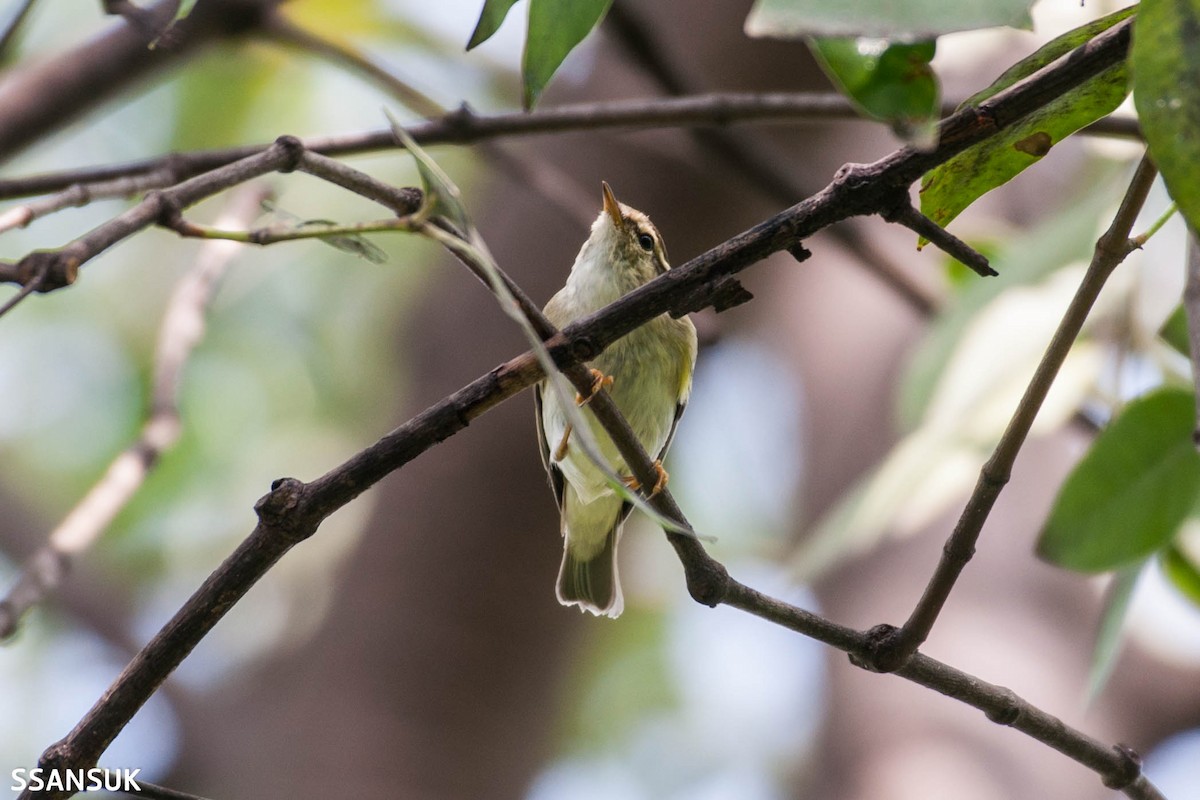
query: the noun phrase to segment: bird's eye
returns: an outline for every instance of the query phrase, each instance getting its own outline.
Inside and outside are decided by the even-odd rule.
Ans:
[[[654,240],[649,234],[643,233],[638,236],[638,243],[642,249],[648,252],[652,252],[654,248]]]

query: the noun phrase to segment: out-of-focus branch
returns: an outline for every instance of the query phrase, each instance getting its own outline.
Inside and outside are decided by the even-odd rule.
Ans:
[[[178,405],[180,373],[205,330],[205,314],[218,283],[238,249],[236,243],[210,242],[202,248],[192,269],[184,276],[170,299],[159,333],[149,414],[136,441],[119,454],[102,477],[49,536],[45,545],[30,558],[13,588],[0,603],[0,640],[14,634],[22,616],[57,588],[76,557],[94,544],[135,494],[162,454],[177,441],[180,428]],[[250,187],[235,195],[220,221],[226,225],[245,225],[256,215],[265,191]]]
[[[496,138],[604,129],[639,129],[777,121],[856,120],[860,118],[843,97],[830,93],[717,93],[678,98],[665,98],[572,104],[525,113],[477,114],[466,106],[437,119],[405,127],[420,145],[465,144]],[[158,172],[164,187],[209,170],[258,153],[271,145],[258,144],[171,154],[119,164],[92,166],[0,180],[0,200],[60,191],[78,183],[89,183]],[[305,149],[330,156],[347,156],[398,148],[389,128],[367,132],[302,138]]]
[[[197,3],[191,14],[172,29],[169,46],[148,47],[152,39],[172,21],[180,0],[160,0],[140,11],[147,24],[135,26],[123,19],[91,39],[64,52],[9,71],[0,83],[0,154],[0,162],[6,161],[22,148],[68,125],[126,88],[177,63],[183,57],[208,43],[256,30],[264,15],[281,0],[207,0]]]
[[[0,233],[17,228],[24,228],[36,220],[67,208],[84,206],[98,199],[129,197],[148,190],[168,186],[175,182],[169,169],[152,172],[90,183],[77,183],[62,191],[41,199],[11,208],[0,214]]]
[[[206,198],[269,172],[301,169],[378,201],[400,214],[415,210],[420,201],[420,191],[389,187],[353,169],[316,154],[306,152],[295,137],[281,137],[276,143],[258,153],[199,175],[170,188],[151,192],[139,203],[115,218],[60,248],[30,253],[14,265],[0,265],[0,279],[14,279],[30,291],[49,292],[72,284],[84,263],[131,235],[151,225],[174,220],[181,210]]]
[[[614,128],[635,129],[669,127],[697,124],[720,125],[742,122],[857,118],[853,110],[842,96],[830,93],[717,93],[674,99],[645,99],[573,104],[533,111],[480,115],[465,106],[437,118],[405,127],[420,145],[466,144],[495,138]],[[271,145],[256,144],[226,148],[178,153],[119,164],[78,168],[37,175],[0,180],[0,200],[59,191],[73,185],[166,170],[170,171],[167,185],[257,153]],[[398,148],[390,129],[350,134],[303,138],[304,148],[327,156],[345,156]]]
[[[294,139],[283,137],[273,145],[257,154],[200,175],[170,188],[150,193],[139,203],[118,216],[60,248],[32,252],[0,274],[8,273],[23,285],[23,296],[33,291],[48,292],[71,285],[77,277],[79,268],[86,262],[131,235],[203,199],[272,171],[294,169],[301,152]]]

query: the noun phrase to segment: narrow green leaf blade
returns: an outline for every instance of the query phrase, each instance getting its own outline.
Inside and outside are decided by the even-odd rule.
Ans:
[[[474,30],[466,47],[468,51],[481,44],[492,36],[500,27],[511,8],[518,0],[486,0]]]
[[[1081,572],[1097,572],[1120,568],[1154,553],[1170,541],[1193,506],[1200,491],[1200,457],[1192,443],[1195,413],[1192,393],[1167,387],[1135,400],[1097,438],[1092,447],[1063,484],[1037,545],[1037,555],[1057,565]]]
[[[453,224],[460,235],[466,236],[473,228],[458,187],[431,156],[415,142],[410,135],[389,111],[384,110],[396,139],[413,157],[422,181],[423,196],[421,209],[418,213],[430,216],[441,216]]]
[[[602,20],[613,0],[530,0],[527,36],[523,60],[524,93],[523,102],[526,109],[532,108],[543,90],[566,57]]]
[[[959,154],[924,176],[920,192],[922,212],[944,227],[978,198],[1008,181],[1039,160],[1067,136],[1114,111],[1128,94],[1128,67],[1124,60],[1087,81],[1026,118],[1020,123]],[[961,107],[976,106],[1131,15],[1135,6],[1114,13],[1062,35],[1010,68],[988,87],[970,98]]]
[[[196,4],[197,0],[182,0],[176,12],[173,22],[177,22],[189,16]]]
[[[1196,0],[1143,0],[1137,21],[1131,55],[1135,107],[1151,156],[1159,169],[1169,192],[1193,230],[1200,230],[1200,2]]]
[[[1186,357],[1190,357],[1190,344],[1187,317],[1185,309],[1182,304],[1177,307],[1163,324],[1158,334],[1168,345]]]
[[[911,0],[901,3],[890,0],[848,0],[832,3],[827,0],[756,0],[744,26],[746,34],[753,37],[798,38],[805,36],[868,36],[893,38],[926,39],[950,32],[1000,26],[1030,29],[1032,24],[1029,10],[1034,0]]]
[[[1097,697],[1107,683],[1120,651],[1122,640],[1122,630],[1132,596],[1143,566],[1143,562],[1117,572],[1106,594],[1104,607],[1092,654],[1092,661],[1089,673],[1087,696],[1089,703]]]
[[[877,39],[827,37],[808,39],[808,45],[818,62],[836,87],[867,115],[890,124],[898,135],[921,146],[934,144],[936,121],[940,106],[940,86],[929,64],[935,54],[935,43],[931,41],[909,44],[898,43]]]
[[[1164,574],[1174,587],[1195,605],[1200,606],[1200,565],[1195,564],[1178,546],[1171,546],[1162,553],[1160,563]]]

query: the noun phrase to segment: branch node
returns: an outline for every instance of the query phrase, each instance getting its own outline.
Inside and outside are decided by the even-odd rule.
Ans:
[[[1002,689],[1002,703],[999,707],[986,709],[984,711],[987,718],[994,723],[1006,726],[1012,726],[1021,718],[1021,707],[1015,694],[1010,689]]]
[[[477,116],[468,103],[464,102],[453,111],[443,115],[442,119],[452,139],[463,139],[472,130],[476,127]]]
[[[81,259],[65,250],[33,251],[20,260],[16,266],[18,276],[22,285],[34,284],[33,292],[45,293],[71,285],[77,280]]]
[[[715,607],[724,601],[728,593],[731,580],[727,569],[719,562],[707,555],[693,536],[669,531],[668,535],[684,567],[685,581],[689,594],[696,602],[709,607]]]
[[[905,646],[902,629],[889,624],[879,624],[867,631],[862,649],[848,654],[852,664],[868,671],[879,673],[892,673],[900,669],[911,659],[913,652]]]
[[[880,212],[880,216],[887,221],[900,224],[928,240],[941,250],[962,263],[983,277],[990,277],[998,275],[984,256],[956,237],[914,207],[911,203],[906,192],[897,192],[896,202]]]
[[[182,205],[175,196],[169,190],[151,190],[145,196],[145,200],[156,204],[157,208],[156,219],[157,224],[168,229],[177,229],[182,220]]]
[[[1106,787],[1119,791],[1128,787],[1141,777],[1143,764],[1141,756],[1129,746],[1120,742],[1112,747],[1121,759],[1116,770],[1103,776],[1102,781]]]
[[[258,500],[254,507],[261,525],[283,534],[292,544],[297,543],[311,536],[317,530],[317,521],[311,520],[305,508],[307,485],[298,479],[285,477],[272,482],[270,492]]]
[[[306,149],[302,141],[294,135],[282,135],[276,139],[274,145],[284,151],[287,157],[287,161],[277,169],[281,173],[287,173],[296,170],[299,166]]]
[[[811,257],[812,253],[804,245],[802,241],[798,241],[787,248],[787,252],[795,258],[797,262],[802,263]]]

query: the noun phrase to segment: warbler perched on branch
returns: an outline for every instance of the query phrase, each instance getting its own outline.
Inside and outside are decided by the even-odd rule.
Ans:
[[[633,507],[610,487],[605,476],[581,446],[559,398],[543,381],[534,389],[540,449],[560,511],[564,553],[556,587],[559,602],[614,619],[623,611],[623,599],[617,571],[617,547],[624,522]],[[668,477],[660,465],[688,400],[697,351],[697,332],[690,320],[662,314],[613,343],[593,362],[594,392],[606,387],[646,452],[657,458],[658,481],[651,493],[660,492]],[[559,328],[609,304],[669,269],[666,251],[659,232],[645,214],[617,201],[607,183],[603,183],[603,208],[576,258],[564,287],[547,303],[543,313]],[[608,467],[634,489],[640,488],[617,448],[586,405],[588,398],[575,398]]]

